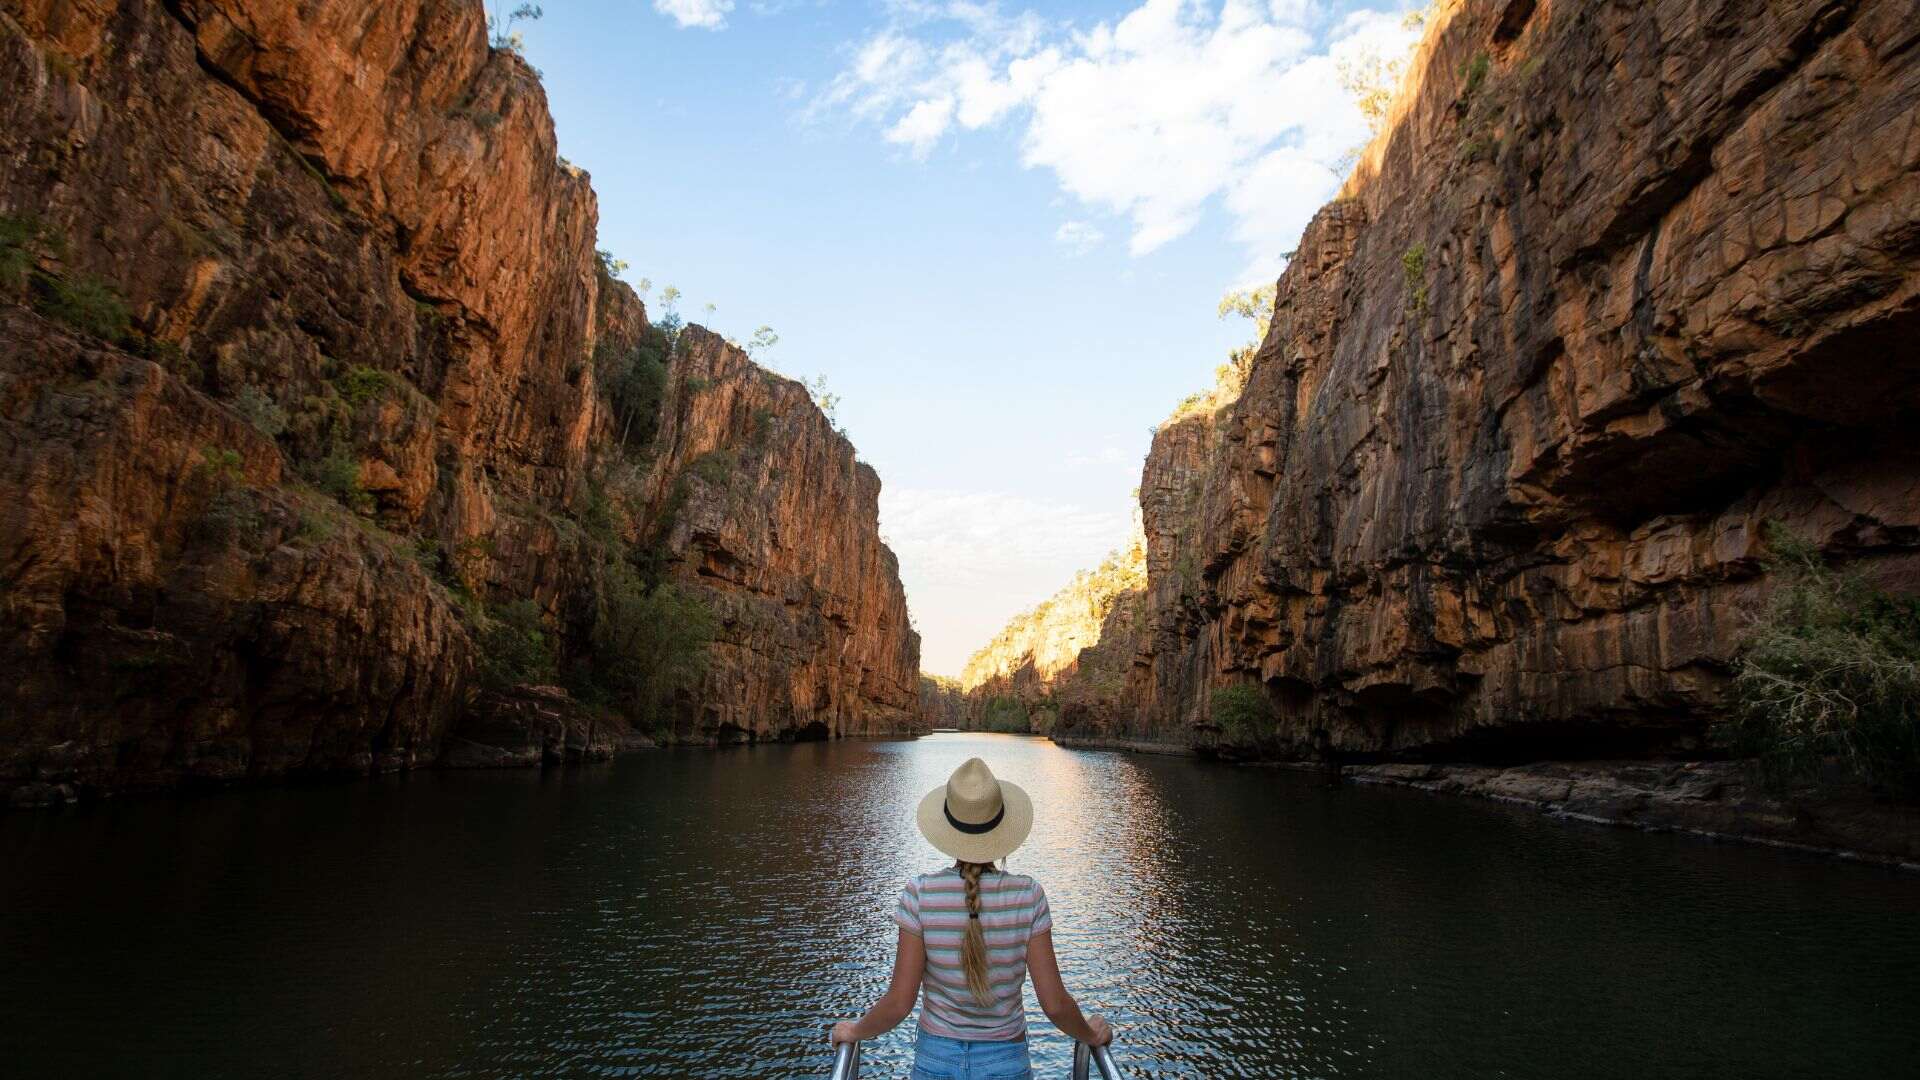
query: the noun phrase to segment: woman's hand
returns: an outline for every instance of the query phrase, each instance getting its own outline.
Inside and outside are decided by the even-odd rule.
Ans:
[[[855,1029],[855,1023],[850,1021],[842,1021],[833,1025],[830,1035],[830,1042],[835,1045],[858,1041],[854,1033]]]
[[[1113,1030],[1109,1022],[1102,1016],[1096,1014],[1087,1017],[1087,1024],[1096,1038],[1089,1045],[1098,1047],[1109,1045],[1113,1037]]]

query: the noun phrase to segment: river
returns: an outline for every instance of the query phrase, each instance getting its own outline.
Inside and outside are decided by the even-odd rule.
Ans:
[[[890,911],[901,882],[942,862],[913,829],[911,807],[965,757],[977,754],[1035,795],[1037,825],[1010,865],[1047,885],[1068,987],[1116,1023],[1118,1059],[1140,1077],[1907,1077],[1920,1054],[1920,877],[1792,853],[1559,822],[1516,808],[1394,789],[1331,787],[1314,775],[1079,750],[1014,736],[939,735],[923,739],[664,751],[568,770],[413,774],[381,780],[138,800],[0,818],[0,1071],[11,1077],[824,1077],[823,1021],[852,1016],[884,988],[894,939]],[[864,1077],[905,1077],[912,1021],[870,1045]],[[1037,1076],[1065,1077],[1070,1046],[1030,1004]]]

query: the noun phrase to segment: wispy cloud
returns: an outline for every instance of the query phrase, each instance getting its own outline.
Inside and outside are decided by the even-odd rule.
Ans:
[[[900,559],[902,575],[913,611],[941,613],[938,622],[923,626],[923,668],[956,676],[971,652],[987,642],[1011,616],[1050,595],[1078,569],[1094,565],[1128,535],[1129,515],[1123,508],[1098,512],[1066,503],[1037,500],[1001,492],[885,488],[881,498],[881,528]]]
[[[1022,164],[1051,171],[1062,191],[1084,206],[1127,219],[1131,253],[1144,256],[1191,231],[1211,206],[1223,206],[1250,260],[1247,273],[1270,277],[1314,210],[1338,189],[1334,163],[1367,136],[1365,121],[1338,81],[1337,63],[1370,50],[1392,56],[1405,49],[1414,34],[1393,11],[1358,11],[1334,21],[1316,0],[1227,0],[1217,5],[1189,0],[1147,0],[1121,18],[1082,30],[1050,22],[1032,10],[1009,15],[993,4],[895,0],[888,24],[850,48],[848,65],[807,108],[813,120],[836,112],[870,125],[923,161],[945,139],[1003,123],[1020,124]]]
[[[1092,224],[1082,221],[1070,221],[1063,223],[1056,231],[1054,240],[1075,255],[1084,254],[1100,243],[1104,238],[1104,233]]]
[[[734,0],[654,0],[653,6],[656,12],[674,19],[680,28],[700,28],[712,30],[720,30],[726,28],[726,17],[735,8]]]

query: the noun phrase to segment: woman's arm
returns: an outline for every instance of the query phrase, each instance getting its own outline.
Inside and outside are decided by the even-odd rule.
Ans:
[[[1106,1045],[1112,1038],[1111,1026],[1100,1016],[1084,1017],[1075,999],[1065,988],[1059,971],[1051,937],[1051,930],[1031,935],[1027,950],[1027,965],[1037,998],[1043,1011],[1057,1028],[1077,1041],[1094,1046]]]
[[[890,1030],[910,1015],[919,992],[925,968],[925,949],[920,936],[901,928],[898,937],[896,955],[890,985],[877,1003],[858,1021],[838,1023],[834,1026],[831,1037],[834,1043],[862,1041],[874,1038]]]

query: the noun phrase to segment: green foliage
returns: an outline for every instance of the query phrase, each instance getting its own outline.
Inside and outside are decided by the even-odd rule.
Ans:
[[[483,131],[488,131],[497,126],[502,120],[502,116],[498,112],[477,109],[467,106],[461,106],[451,111],[449,115],[453,117],[465,119]]]
[[[218,544],[225,544],[258,534],[264,529],[265,523],[251,491],[237,484],[219,488],[195,524],[195,532],[202,538]]]
[[[539,4],[521,3],[509,11],[499,14],[489,11],[487,18],[487,25],[491,38],[493,48],[519,53],[523,51],[524,45],[524,36],[513,28],[519,22],[529,23],[540,20],[544,13]]]
[[[297,526],[292,538],[294,542],[303,546],[316,546],[329,540],[337,531],[336,521],[326,515],[303,509],[300,513]]]
[[[189,357],[178,343],[149,337],[139,339],[139,351],[149,359],[190,384],[196,384],[204,378],[204,372],[200,363]]]
[[[1463,82],[1461,94],[1461,103],[1468,104],[1482,87],[1490,69],[1490,56],[1484,51],[1478,53],[1461,66],[1460,72]]]
[[[398,387],[398,380],[394,375],[363,364],[354,364],[333,379],[337,392],[350,406],[356,409],[372,401],[385,396]]]
[[[614,559],[602,567],[592,636],[593,654],[592,681],[607,694],[613,704],[634,717],[655,722],[665,718],[675,695],[696,689],[708,663],[708,649],[718,625],[709,607],[697,596],[673,583],[663,582],[650,585],[625,562]]]
[[[229,403],[231,408],[256,429],[269,438],[276,438],[286,430],[288,419],[285,410],[276,404],[271,397],[258,387],[249,385],[241,389]]]
[[[613,500],[609,497],[604,487],[597,483],[590,483],[579,516],[580,524],[587,535],[606,547],[614,547],[620,543],[619,524],[615,517]]]
[[[763,406],[755,409],[752,418],[749,439],[750,445],[755,452],[764,452],[769,446],[773,424],[774,414],[771,409]]]
[[[667,382],[667,359],[671,346],[664,331],[649,327],[632,349],[622,350],[607,341],[597,345],[594,358],[596,384],[605,395],[619,424],[622,445],[643,446],[650,442],[658,427],[659,413]]]
[[[1265,694],[1258,686],[1250,684],[1236,684],[1215,689],[1211,699],[1214,721],[1229,738],[1237,742],[1248,742],[1268,737],[1273,733],[1274,717],[1272,707]]]
[[[545,626],[539,609],[532,601],[523,599],[488,609],[477,630],[476,642],[479,648],[478,673],[484,684],[495,688],[528,683],[545,683],[553,681],[556,671],[554,643]]]
[[[374,497],[361,486],[359,461],[356,455],[344,447],[336,447],[313,466],[310,475],[315,487],[323,493],[337,500],[349,509],[359,513],[371,513],[375,505]]]
[[[1815,776],[1830,762],[1848,774],[1909,797],[1920,795],[1920,597],[1889,593],[1855,571],[1838,571],[1827,565],[1815,546],[1772,524],[1767,533],[1773,571],[1783,579],[1744,641],[1732,690],[1729,715],[1715,729],[1716,738],[1739,754],[1755,756],[1766,779],[1776,786]]]
[[[756,329],[745,347],[745,351],[752,357],[757,357],[777,344],[780,339],[778,334],[769,326],[763,325]]]
[[[415,538],[408,552],[419,566],[442,584],[452,584],[450,577],[445,571],[447,563],[443,546],[438,539],[426,536],[420,536]]]
[[[685,326],[684,318],[678,312],[677,303],[682,294],[675,286],[668,285],[661,292],[661,317],[652,325],[667,338],[669,353],[677,347],[680,335]]]
[[[1459,158],[1463,164],[1471,164],[1484,160],[1491,161],[1497,156],[1500,146],[1500,139],[1485,135],[1463,140],[1459,147]]]
[[[739,468],[738,452],[731,448],[710,450],[694,460],[688,467],[689,473],[711,485],[720,486],[726,484]]]
[[[241,480],[243,459],[236,450],[210,447],[202,449],[202,459],[196,468],[198,475],[217,490],[229,489]]]
[[[23,288],[35,263],[35,249],[42,240],[43,230],[35,219],[0,216],[0,288],[15,290]]]
[[[610,278],[618,278],[630,266],[626,261],[615,258],[611,252],[605,249],[596,249],[596,257],[601,273]]]
[[[1002,696],[989,697],[982,709],[979,730],[1004,733],[1028,733],[1032,731],[1032,724],[1027,708],[1018,698]]]
[[[36,279],[39,293],[37,305],[42,313],[89,335],[114,344],[124,344],[131,337],[131,316],[126,303],[112,286],[100,279],[85,275],[64,278],[42,275]]]
[[[809,380],[804,378],[801,383],[807,390],[816,405],[836,432],[843,432],[837,416],[837,408],[841,401],[841,396],[828,390],[828,381],[823,373]]]
[[[1408,291],[1410,309],[1416,313],[1424,313],[1428,306],[1428,293],[1425,275],[1426,261],[1426,252],[1424,244],[1416,244],[1404,253],[1402,259],[1403,271]]]

